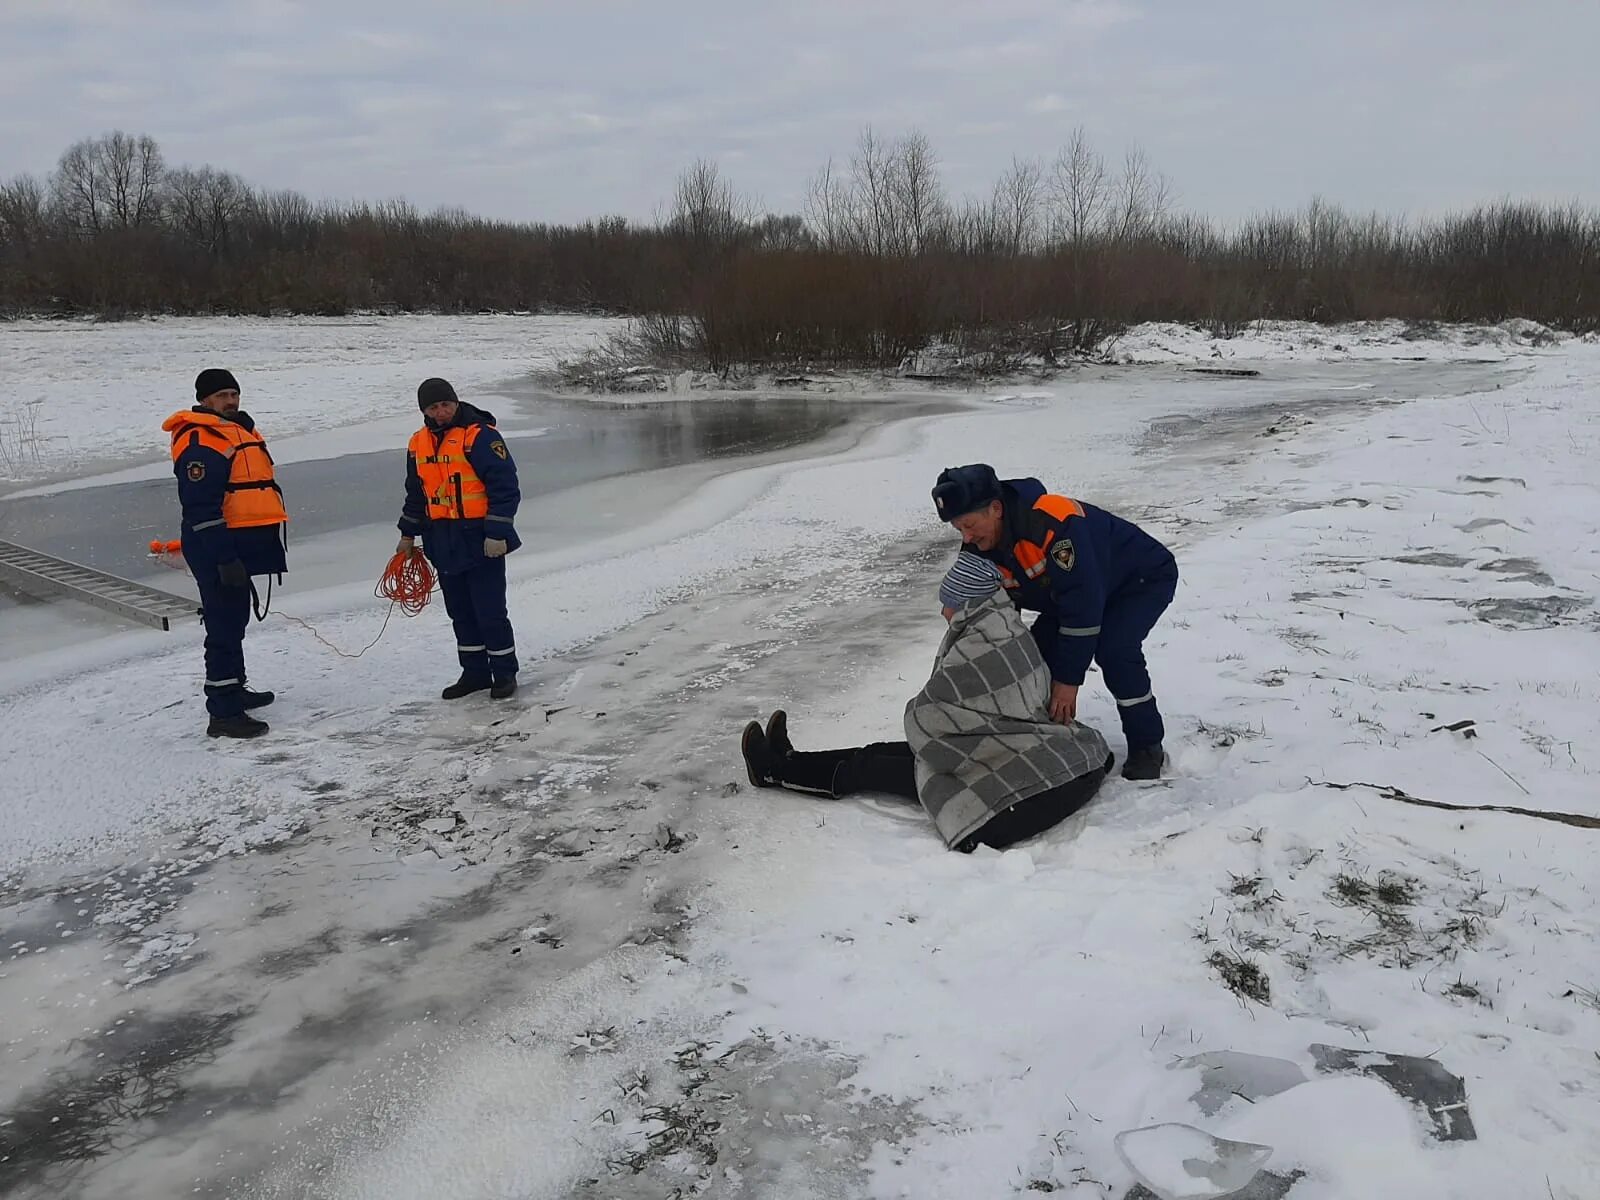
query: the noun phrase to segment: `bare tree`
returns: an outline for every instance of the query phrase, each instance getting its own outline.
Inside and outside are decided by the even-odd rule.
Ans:
[[[859,135],[857,149],[851,160],[851,211],[859,246],[871,255],[886,256],[902,252],[897,231],[894,227],[894,170],[892,150],[868,127]]]
[[[251,205],[250,189],[238,175],[206,166],[197,169],[181,168],[167,172],[165,208],[168,223],[191,242],[202,247],[214,257],[226,252],[236,232],[236,227]]]
[[[1305,265],[1309,267],[1333,266],[1343,256],[1348,246],[1350,223],[1343,211],[1320,196],[1314,196],[1308,205],[1305,215]]]
[[[101,230],[106,208],[105,194],[108,188],[97,169],[89,140],[77,142],[64,152],[51,179],[51,189],[56,206],[71,227],[82,233],[96,234]]]
[[[869,127],[861,131],[845,177],[840,176],[831,159],[811,181],[804,213],[817,242],[833,250],[856,252],[879,258],[904,257],[921,253],[946,234],[950,214],[939,177],[937,157],[926,137],[917,131],[893,141],[885,140]]]
[[[131,136],[119,130],[93,139],[85,139],[73,145],[62,155],[52,182],[52,192],[64,215],[77,231],[93,235],[111,228],[140,228],[154,224],[158,217],[164,166],[158,144],[147,135]]]
[[[951,247],[960,254],[981,257],[994,255],[998,245],[994,208],[992,204],[969,197],[963,198],[959,205],[950,209],[946,219],[946,237]]]
[[[849,201],[845,187],[835,172],[831,157],[812,179],[808,185],[804,209],[806,221],[813,237],[825,248],[837,251],[847,249],[850,243]]]
[[[919,131],[911,131],[892,148],[889,156],[890,208],[894,242],[898,252],[907,255],[920,254],[929,248],[946,217],[948,210],[938,172],[938,159],[927,137]]]
[[[751,233],[755,245],[763,250],[792,251],[812,248],[816,244],[802,216],[794,214],[774,214],[768,213],[752,226]]]
[[[1000,252],[1015,256],[1033,251],[1039,245],[1045,193],[1043,169],[1037,161],[1014,158],[1010,167],[995,185],[991,201],[995,239]]]
[[[316,208],[299,192],[286,190],[258,193],[252,197],[246,216],[253,236],[261,241],[266,248],[284,250],[308,250],[316,244],[321,218]]]
[[[1106,220],[1106,232],[1111,241],[1124,243],[1151,236],[1172,208],[1175,198],[1173,187],[1167,176],[1152,169],[1143,150],[1135,145],[1126,152],[1122,173],[1116,181],[1109,198]]]
[[[1081,247],[1105,222],[1109,191],[1107,171],[1103,158],[1091,146],[1082,126],[1075,128],[1068,143],[1059,152],[1052,166],[1049,188],[1052,210],[1053,235],[1075,247]]]
[[[668,229],[686,241],[694,254],[701,256],[715,254],[734,246],[748,230],[754,214],[754,204],[737,192],[714,161],[701,158],[680,175],[676,184]]]
[[[22,175],[0,186],[0,247],[28,247],[39,241],[47,230],[46,193],[40,182],[32,175]]]

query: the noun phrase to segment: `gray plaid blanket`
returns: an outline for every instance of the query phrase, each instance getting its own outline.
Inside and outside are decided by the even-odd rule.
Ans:
[[[905,732],[914,754],[918,795],[944,841],[952,847],[1013,804],[1066,783],[1104,765],[1109,747],[1096,729],[1079,723],[1061,726],[1047,716],[1051,677],[1026,626],[1006,595],[999,591],[986,598],[970,602],[956,612],[939,649],[931,679],[905,710]]]

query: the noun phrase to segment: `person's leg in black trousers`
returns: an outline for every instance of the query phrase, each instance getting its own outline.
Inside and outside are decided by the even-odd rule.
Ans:
[[[916,803],[917,799],[913,755],[907,742],[874,743],[865,746],[813,752],[795,752],[787,739],[786,714],[781,711],[774,713],[765,730],[753,721],[744,730],[741,747],[750,781],[755,787],[780,787],[832,798],[867,792],[883,793]]]
[[[881,793],[913,802],[917,801],[913,755],[906,742],[872,743],[861,747],[814,752],[793,752],[774,761],[776,783],[786,788],[822,794],[836,798],[862,793]]]

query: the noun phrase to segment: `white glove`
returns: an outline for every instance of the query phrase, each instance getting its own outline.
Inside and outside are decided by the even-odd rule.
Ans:
[[[508,542],[502,539],[486,538],[484,542],[483,551],[485,556],[489,558],[497,558],[505,556],[508,550]]]

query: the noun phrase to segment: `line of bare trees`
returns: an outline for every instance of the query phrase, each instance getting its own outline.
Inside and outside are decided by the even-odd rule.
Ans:
[[[935,153],[920,133],[888,141],[866,131],[845,164],[829,162],[812,180],[802,221],[780,242],[707,162],[696,164],[679,190],[668,227],[735,231],[686,274],[691,288],[676,316],[646,325],[647,340],[657,352],[723,368],[750,361],[792,366],[898,362],[935,340],[993,356],[999,366],[1029,355],[1051,360],[1092,352],[1120,328],[1149,319],[1200,323],[1222,338],[1263,317],[1329,322],[1396,317],[1417,321],[1494,321],[1520,316],[1579,333],[1600,328],[1600,210],[1501,201],[1437,220],[1411,224],[1377,215],[1356,217],[1319,198],[1297,213],[1263,213],[1229,230],[1177,209],[1173,185],[1136,148],[1111,165],[1079,129],[1052,160],[1015,159],[985,197],[953,202],[942,188]]]
[[[73,144],[46,180],[25,174],[0,183],[0,315],[87,314],[118,316],[154,313],[343,313],[360,309],[471,311],[551,308],[643,312],[668,301],[662,285],[672,274],[661,231],[613,217],[574,226],[498,223],[455,210],[423,214],[406,202],[315,204],[297,192],[254,188],[236,174],[210,166],[168,168],[154,139],[115,132]]]
[[[641,315],[652,352],[721,369],[740,364],[892,364],[936,339],[1054,357],[1090,351],[1120,327],[1151,318],[1201,323],[1225,337],[1259,317],[1333,321],[1390,317],[1449,322],[1527,317],[1575,332],[1600,328],[1600,211],[1504,201],[1424,223],[1355,216],[1319,199],[1297,213],[1265,213],[1228,230],[1177,208],[1173,185],[1137,149],[1109,164],[1080,129],[1051,160],[1015,159],[985,197],[950,198],[931,142],[918,132],[890,139],[867,130],[844,162],[829,162],[812,178],[802,214],[765,214],[710,161],[697,162],[678,179],[665,215],[650,224],[607,218],[572,227],[487,221],[455,209],[422,215],[404,201],[317,206],[295,192],[262,190],[214,166],[169,168],[152,138],[115,132],[72,145],[46,180],[23,175],[0,184],[0,313],[341,313],[356,309],[475,311],[582,308]]]

